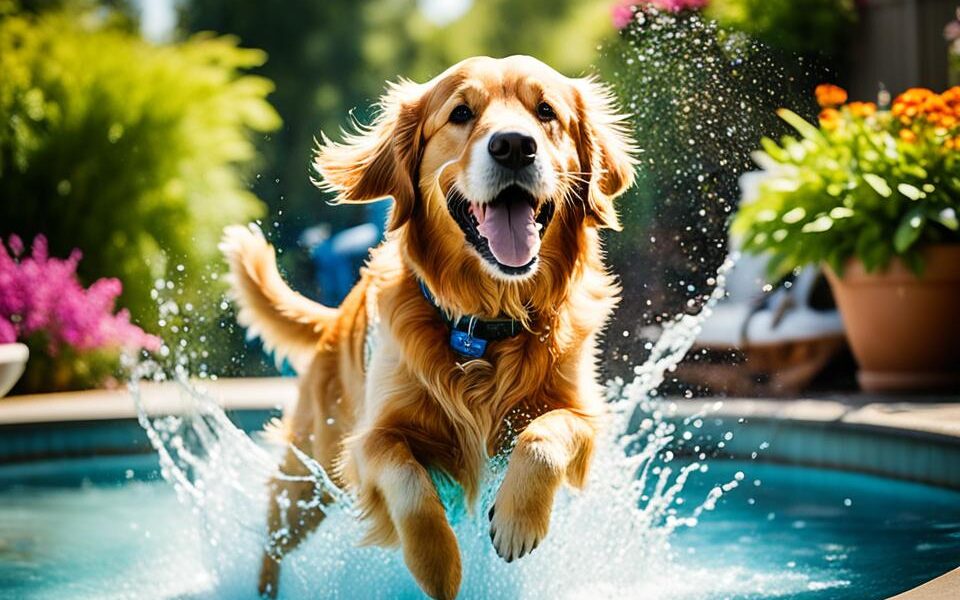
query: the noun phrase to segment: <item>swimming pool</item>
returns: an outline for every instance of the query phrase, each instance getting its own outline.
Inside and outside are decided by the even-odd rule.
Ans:
[[[707,473],[687,483],[680,498],[698,499],[712,486],[739,479],[741,486],[722,497],[716,511],[703,514],[697,527],[677,530],[672,543],[691,585],[679,585],[669,597],[711,600],[722,598],[785,598],[793,600],[830,600],[883,598],[910,588],[955,567],[960,553],[960,492],[854,473],[743,461],[714,460]],[[207,570],[200,542],[199,516],[179,503],[172,488],[162,480],[154,454],[36,462],[0,467],[0,598],[104,599],[109,598],[207,598],[214,594],[214,576]],[[597,581],[594,597],[618,597]],[[572,597],[589,597],[592,583],[586,582]],[[576,560],[576,548],[570,548],[570,560]],[[398,597],[419,597],[415,592]]]

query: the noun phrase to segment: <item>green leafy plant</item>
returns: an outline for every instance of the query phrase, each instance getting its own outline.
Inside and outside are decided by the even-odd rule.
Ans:
[[[120,301],[145,328],[156,331],[158,313],[155,299],[157,282],[176,280],[186,301],[216,300],[220,287],[208,275],[222,268],[216,244],[225,224],[247,221],[262,214],[264,205],[249,191],[246,175],[256,159],[253,136],[279,128],[280,119],[266,99],[273,87],[269,80],[243,72],[266,61],[262,51],[239,48],[235,38],[199,35],[179,44],[158,46],[147,43],[99,11],[65,11],[35,14],[9,13],[0,20],[0,234],[46,235],[52,253],[64,255],[76,246],[85,250],[79,274],[85,282],[101,277],[118,277],[125,283]]]
[[[740,207],[731,227],[734,234],[743,237],[744,251],[771,254],[770,274],[782,275],[804,264],[824,262],[840,273],[849,258],[859,258],[869,272],[884,268],[895,258],[903,260],[916,273],[922,272],[922,249],[927,244],[943,242],[960,243],[960,86],[939,94],[923,89],[910,89],[896,99],[891,109],[878,111],[872,103],[854,102],[844,105],[847,93],[834,86],[820,86],[816,92],[823,111],[816,127],[785,108],[778,114],[799,133],[799,137],[787,136],[778,143],[765,138],[755,160],[767,171],[756,200]]]

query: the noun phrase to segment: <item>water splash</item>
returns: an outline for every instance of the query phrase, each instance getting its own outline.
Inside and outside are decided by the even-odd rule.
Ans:
[[[609,371],[625,373],[647,352],[638,341],[657,339],[660,324],[671,319],[680,307],[689,312],[697,311],[713,288],[712,277],[728,253],[727,222],[739,200],[739,176],[755,167],[751,155],[763,137],[787,133],[774,112],[781,106],[804,107],[804,114],[813,115],[809,99],[813,84],[830,78],[806,57],[784,54],[735,31],[724,29],[697,11],[663,12],[647,3],[638,3],[629,26],[604,45],[599,66],[605,80],[612,84],[630,118],[639,149],[638,182],[618,203],[626,234],[609,236],[607,244],[610,262],[621,277],[625,298],[637,299],[619,307],[611,331],[624,334],[610,336],[606,344]],[[667,388],[676,395],[682,390],[668,375]],[[690,360],[702,358],[694,352]]]
[[[598,444],[589,484],[583,492],[559,493],[547,539],[533,554],[509,565],[497,557],[489,541],[486,513],[499,481],[492,472],[477,510],[451,519],[462,549],[464,572],[460,598],[690,598],[719,598],[746,592],[804,589],[808,580],[800,574],[791,578],[772,573],[714,571],[685,564],[671,547],[671,537],[678,529],[695,526],[704,513],[715,508],[720,497],[737,487],[738,479],[713,488],[698,502],[678,502],[687,480],[707,468],[702,461],[675,463],[673,449],[686,431],[695,429],[696,416],[674,423],[669,405],[650,395],[685,354],[714,303],[722,297],[726,263],[716,278],[717,284],[699,315],[680,315],[668,325],[644,364],[637,367],[632,382],[610,381],[608,422]],[[264,482],[276,475],[281,450],[258,442],[233,425],[218,404],[200,385],[189,381],[186,367],[178,364],[169,376],[154,363],[141,364],[130,388],[138,404],[140,420],[160,458],[162,476],[173,486],[182,504],[198,517],[210,585],[192,598],[255,598],[257,571],[267,538],[265,518],[268,495]],[[318,493],[331,493],[336,498],[320,528],[284,560],[280,592],[284,598],[423,598],[405,567],[398,551],[356,546],[363,533],[350,493],[336,488],[318,463],[302,453],[298,457],[311,472]],[[153,416],[140,400],[139,381],[176,379],[183,406],[175,415]]]

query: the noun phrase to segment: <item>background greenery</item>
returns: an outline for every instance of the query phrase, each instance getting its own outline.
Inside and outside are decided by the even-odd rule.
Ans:
[[[314,140],[322,130],[335,138],[352,115],[367,123],[371,118],[370,109],[384,89],[385,82],[402,77],[425,81],[461,59],[480,54],[502,56],[519,53],[535,55],[571,75],[585,72],[595,60],[599,41],[612,35],[608,0],[487,0],[472,3],[467,13],[449,24],[428,20],[426,4],[408,0],[286,0],[281,11],[276,4],[245,0],[193,0],[180,4],[181,35],[208,30],[238,35],[244,45],[265,49],[271,60],[254,71],[274,81],[278,90],[270,98],[285,122],[280,130],[258,141],[264,160],[251,190],[266,202],[277,225],[277,239],[282,247],[295,248],[300,234],[306,228],[323,221],[338,229],[366,221],[363,206],[330,206],[308,180],[308,164]],[[286,253],[280,261],[298,288],[308,290],[314,285],[311,268],[302,252]]]
[[[626,298],[639,299],[624,303],[616,312],[613,332],[629,331],[629,337],[612,336],[606,346],[615,354],[638,358],[633,339],[642,335],[643,327],[672,319],[678,310],[697,311],[712,285],[717,269],[728,253],[727,222],[739,199],[739,175],[755,168],[751,155],[761,137],[785,130],[774,112],[787,101],[810,116],[817,110],[808,93],[815,83],[830,76],[816,60],[770,47],[693,11],[673,15],[644,9],[639,19],[621,32],[604,53],[602,68],[605,78],[613,83],[630,113],[640,151],[637,184],[620,203],[625,233],[608,236],[608,252],[623,283]]]
[[[776,125],[771,110],[804,92],[822,77],[821,58],[795,54],[791,39],[774,33],[786,20],[819,18],[789,2],[776,2],[780,12],[753,0],[717,0],[715,9],[722,20],[791,50],[772,50],[686,14],[676,37],[666,29],[641,28],[619,33],[611,25],[611,0],[463,0],[464,15],[449,11],[458,0],[177,0],[177,27],[164,43],[144,41],[138,33],[142,0],[0,0],[0,66],[0,235],[47,233],[53,252],[64,256],[73,246],[84,250],[82,277],[120,276],[126,289],[121,302],[144,328],[200,355],[189,357],[222,374],[269,371],[258,352],[238,353],[242,340],[221,300],[223,264],[215,248],[222,225],[260,217],[281,252],[280,265],[295,288],[315,296],[314,269],[298,241],[306,228],[327,222],[334,231],[366,220],[363,207],[330,206],[308,180],[308,164],[313,141],[322,130],[335,137],[352,116],[365,122],[386,81],[403,76],[425,81],[461,58],[476,55],[532,54],[571,76],[598,70],[604,80],[616,82],[643,148],[639,187],[620,203],[628,231],[610,239],[611,257],[633,302],[619,314],[624,330],[659,321],[706,285],[725,251],[724,226],[737,197],[736,176],[750,166],[749,151]],[[849,0],[805,0],[822,13]],[[764,30],[749,17],[763,15]]]
[[[713,0],[706,9],[706,15],[725,26],[745,33],[769,46],[792,52],[835,55],[841,51],[849,37],[857,16],[854,0]]]
[[[253,135],[277,129],[281,119],[265,98],[274,87],[267,79],[242,73],[267,59],[263,51],[239,48],[236,37],[193,36],[176,45],[156,46],[141,40],[122,13],[90,10],[84,3],[51,10],[5,14],[0,25],[0,105],[0,197],[3,201],[0,235],[16,233],[30,240],[38,232],[47,235],[53,255],[65,256],[75,247],[84,253],[80,274],[87,282],[102,276],[117,276],[125,286],[120,301],[147,330],[159,331],[158,290],[175,280],[174,290],[163,289],[180,303],[201,306],[215,301],[222,288],[208,278],[221,262],[216,245],[224,225],[263,216],[266,209],[246,185],[244,175],[258,161]],[[220,336],[215,318],[192,333]]]

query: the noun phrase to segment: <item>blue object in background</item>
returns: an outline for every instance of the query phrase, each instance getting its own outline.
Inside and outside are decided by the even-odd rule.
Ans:
[[[326,306],[338,306],[350,291],[358,278],[359,271],[368,257],[370,249],[378,244],[383,240],[386,228],[386,223],[392,201],[388,199],[366,205],[367,222],[330,235],[325,230],[324,225],[314,227],[304,231],[300,238],[300,242],[308,251],[314,266],[314,275],[319,291],[319,301]],[[284,360],[278,367],[282,376],[297,376],[289,361]]]
[[[309,248],[310,255],[315,267],[316,280],[320,291],[320,302],[330,307],[339,305],[356,282],[360,268],[367,259],[370,249],[380,243],[384,236],[388,212],[391,204],[390,199],[367,204],[367,222],[336,233]]]

